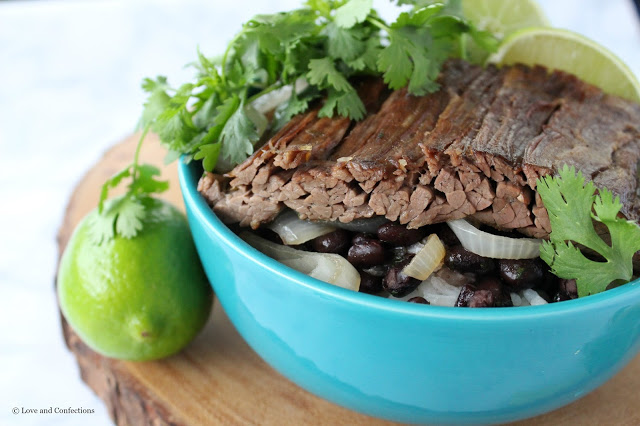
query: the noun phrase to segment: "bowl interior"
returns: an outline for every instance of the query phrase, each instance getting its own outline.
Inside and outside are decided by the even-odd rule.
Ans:
[[[351,291],[323,282],[296,271],[258,251],[239,237],[220,220],[197,191],[197,182],[202,173],[202,166],[193,161],[188,164],[183,157],[179,165],[182,192],[184,197],[189,201],[188,205],[194,207],[199,219],[205,221],[217,236],[229,249],[241,254],[246,260],[257,264],[286,278],[292,278],[299,284],[324,294],[362,306],[411,315],[428,316],[465,320],[512,320],[516,318],[524,318],[547,317],[551,315],[561,315],[569,311],[578,311],[598,305],[615,304],[627,299],[634,293],[640,293],[640,278],[631,282],[604,292],[577,299],[537,306],[526,306],[515,309],[494,308],[474,309],[461,309],[439,306],[424,306]]]

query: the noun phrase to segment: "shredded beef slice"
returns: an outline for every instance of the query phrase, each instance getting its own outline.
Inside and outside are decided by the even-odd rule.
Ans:
[[[483,69],[460,60],[452,60],[446,63],[439,79],[440,90],[425,96],[411,96],[404,88],[388,95],[379,81],[362,82],[358,92],[368,109],[368,117],[357,123],[338,117],[318,117],[319,107],[293,118],[252,156],[229,173],[224,179],[206,173],[198,188],[223,220],[255,228],[273,219],[285,206],[294,210],[303,218],[344,222],[375,216],[384,216],[412,228],[468,216],[499,229],[514,229],[529,236],[546,237],[551,230],[547,213],[534,187],[537,177],[556,172],[564,164],[574,165],[599,186],[605,186],[621,197],[626,217],[638,220],[640,209],[637,164],[640,159],[640,105],[609,95],[563,71],[550,73],[543,67],[515,66]]]

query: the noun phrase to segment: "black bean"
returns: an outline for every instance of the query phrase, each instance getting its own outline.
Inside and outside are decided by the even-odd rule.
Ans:
[[[375,294],[379,293],[383,290],[382,281],[383,281],[382,277],[375,276],[367,273],[363,271],[359,271],[361,280],[360,283],[359,291],[364,293],[371,294]]]
[[[460,287],[466,284],[474,282],[476,278],[474,274],[468,273],[464,274],[458,271],[455,271],[445,266],[441,267],[435,274],[435,275],[440,278],[452,285]]]
[[[454,306],[459,307],[466,307],[474,293],[476,288],[473,284],[465,284],[461,289],[456,302]]]
[[[559,278],[549,271],[549,269],[546,265],[544,268],[545,270],[543,279],[535,285],[535,289],[539,294],[543,293],[552,294],[558,289],[559,282]]]
[[[498,278],[491,276],[481,278],[473,284],[467,284],[462,287],[455,305],[459,307],[486,307],[493,306],[500,307],[513,306],[510,296]],[[486,295],[488,291],[491,295]]]
[[[444,224],[440,224],[434,225],[435,229],[434,231],[438,236],[442,243],[447,247],[451,247],[455,246],[460,245],[460,241],[455,234],[448,225]]]
[[[577,292],[577,287],[575,279],[559,279],[558,284],[558,289],[557,293],[553,296],[553,301],[556,302],[574,299],[578,297]]]
[[[365,240],[363,239],[349,248],[347,258],[349,262],[355,266],[372,266],[384,263],[385,259],[385,251],[380,241],[372,239]]]
[[[505,259],[498,260],[499,275],[505,285],[512,290],[518,291],[534,287],[542,282],[544,278],[546,269],[542,261],[538,259],[519,259],[515,260]]]
[[[362,233],[358,233],[353,236],[351,243],[353,245],[368,241],[372,239],[375,239],[375,236],[371,234]]]
[[[392,263],[398,263],[403,262],[415,255],[408,253],[406,247],[398,246],[400,247],[394,247],[390,249],[390,254],[389,258],[390,258]]]
[[[409,299],[408,298],[408,302],[412,303],[423,304],[429,304],[429,302],[424,298],[420,296],[416,296]]]
[[[574,279],[561,279],[560,282],[560,287],[562,291],[566,294],[572,299],[574,299],[578,297],[577,286],[576,280]]]
[[[383,288],[386,290],[392,295],[396,297],[402,297],[408,294],[412,291],[422,282],[403,273],[402,270],[408,262],[403,262],[390,267],[383,281]]]
[[[283,245],[283,242],[280,236],[274,231],[268,228],[260,228],[255,231],[257,235],[269,241],[279,244]]]
[[[563,301],[570,300],[565,294],[559,291],[554,295],[553,300],[553,302],[559,302]]]
[[[477,290],[488,290],[492,293],[494,302],[493,306],[504,307],[513,306],[513,304],[509,292],[505,288],[498,278],[493,276],[488,276],[480,279],[475,285]]]
[[[495,305],[493,293],[489,290],[476,290],[471,297],[468,303],[468,307],[472,308],[485,307],[491,307]]]
[[[534,288],[538,295],[548,303],[552,303],[552,299],[546,291],[541,289],[535,288]]]
[[[388,269],[388,265],[374,265],[374,266],[362,268],[362,271],[375,277],[384,277]]]
[[[408,246],[418,242],[425,237],[425,231],[421,229],[409,229],[405,226],[394,222],[389,222],[384,224],[383,224],[378,228],[377,233],[378,239],[384,242],[397,246]]]
[[[479,275],[483,275],[493,271],[495,267],[495,263],[492,259],[480,256],[467,250],[462,245],[458,245],[448,249],[444,261],[449,268],[462,272],[468,272],[475,273]]]
[[[314,251],[322,253],[333,253],[342,254],[346,252],[350,243],[350,236],[348,232],[341,229],[339,229],[332,232],[317,237],[311,241],[311,246]]]

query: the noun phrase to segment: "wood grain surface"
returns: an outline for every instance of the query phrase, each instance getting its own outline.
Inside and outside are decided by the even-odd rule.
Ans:
[[[82,379],[104,401],[114,422],[119,425],[165,424],[204,425],[389,425],[393,424],[351,411],[314,396],[287,380],[261,360],[242,339],[229,321],[220,305],[216,302],[209,322],[197,338],[182,352],[165,360],[144,363],[119,361],[103,357],[89,349],[77,336],[61,316],[65,342],[76,357]],[[640,355],[605,385],[576,402],[554,412],[515,424],[522,426],[547,425],[640,425]],[[110,176],[131,162],[137,139],[136,134],[111,149],[80,181],[69,201],[65,217],[58,233],[59,254],[63,251],[73,229],[83,216],[96,206],[101,185]],[[165,151],[151,134],[144,145],[141,155],[142,161],[161,166]],[[163,197],[182,207],[182,201],[177,180],[177,170],[174,164],[163,168],[163,177],[171,180],[171,188]]]

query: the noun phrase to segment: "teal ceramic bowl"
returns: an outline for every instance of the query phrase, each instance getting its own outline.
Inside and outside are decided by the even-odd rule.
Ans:
[[[640,282],[634,282],[584,299],[531,307],[470,309],[429,306],[390,300],[350,291],[316,280],[282,265],[252,248],[227,228],[214,214],[195,189],[201,172],[197,165],[180,162],[179,169],[181,187],[194,240],[206,272],[227,315],[248,344],[271,366],[304,389],[342,406],[373,416],[407,423],[480,424],[507,422],[539,415],[572,402],[604,383],[633,358],[640,349]]]

